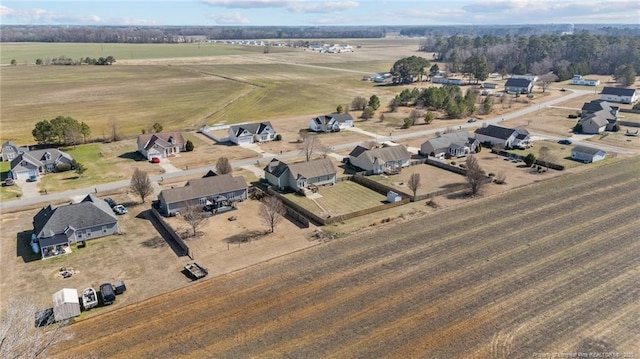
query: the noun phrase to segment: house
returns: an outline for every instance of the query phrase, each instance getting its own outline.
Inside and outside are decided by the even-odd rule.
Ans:
[[[480,143],[476,138],[470,137],[468,133],[464,131],[459,131],[457,132],[443,134],[438,137],[427,140],[420,146],[420,152],[422,155],[436,157],[442,159],[446,157],[461,157],[475,152]]]
[[[464,81],[462,79],[452,78],[448,78],[441,76],[434,76],[432,79],[432,83],[446,84],[451,85],[463,85]]]
[[[109,205],[103,200],[89,193],[81,202],[56,207],[49,205],[38,212],[33,218],[34,236],[39,243],[42,259],[62,254],[70,253],[69,245],[81,241],[89,240],[119,233],[119,229],[115,215]]]
[[[311,119],[309,123],[309,130],[317,132],[334,132],[338,131],[347,127],[354,127],[354,120],[352,116],[348,113],[331,113],[333,114],[319,116]]]
[[[228,130],[229,140],[237,144],[249,144],[257,142],[262,142],[274,140],[276,137],[276,132],[270,122],[266,122],[239,124],[230,126]]]
[[[608,102],[601,100],[594,100],[584,104],[581,110],[581,117],[579,121],[582,127],[582,133],[593,134],[601,133],[605,131],[611,131],[615,129],[618,120],[617,116],[619,109],[617,106],[613,106]]]
[[[490,126],[480,128],[475,131],[475,138],[482,144],[489,144],[492,146],[499,146],[503,148],[525,148],[530,146],[530,137],[528,131],[521,127],[514,129],[493,125],[488,125]]]
[[[481,88],[486,89],[496,89],[498,85],[494,83],[486,83],[486,82],[481,85]]]
[[[265,173],[265,178],[271,185],[280,189],[290,188],[295,191],[303,191],[310,186],[336,185],[337,172],[331,160],[326,158],[312,160],[310,161],[287,164],[274,158],[264,169]]]
[[[638,101],[638,95],[636,90],[627,88],[608,87],[604,87],[601,93],[601,99],[607,101],[613,102],[620,103],[630,104]]]
[[[596,86],[600,84],[600,81],[597,79],[587,79],[580,75],[574,75],[572,79],[570,80],[570,84],[575,85]]]
[[[605,159],[606,155],[605,151],[595,148],[580,145],[574,147],[571,152],[571,157],[573,160],[580,161],[586,163],[590,163],[599,161]]]
[[[161,133],[145,134],[139,135],[137,141],[138,150],[146,159],[150,160],[154,157],[165,158],[185,151],[185,147],[186,143],[181,132],[159,132]]]
[[[349,160],[352,165],[372,174],[376,174],[387,173],[391,174],[400,172],[402,167],[408,166],[410,161],[411,155],[405,147],[401,145],[384,147],[378,147],[370,149],[358,145],[353,149],[349,155]]]
[[[534,82],[532,80],[525,78],[518,78],[512,77],[506,80],[505,87],[505,92],[511,94],[527,94],[532,92]]]
[[[164,215],[169,216],[175,215],[191,206],[197,206],[201,208],[205,206],[212,206],[214,209],[223,206],[232,205],[236,201],[241,201],[247,198],[248,188],[244,177],[235,177],[231,174],[226,174],[222,175],[212,176],[189,180],[185,186],[169,189],[162,190],[158,196],[160,212]]]
[[[58,165],[63,164],[71,165],[73,161],[72,157],[66,153],[57,149],[51,148],[24,152],[17,155],[10,163],[10,175],[14,180],[21,179],[28,179],[34,176],[36,177],[45,173],[56,172]]]
[[[515,79],[524,79],[529,80],[533,83],[532,84],[538,81],[539,77],[535,75],[513,75],[509,77]]]
[[[79,298],[77,290],[69,288],[64,288],[52,295],[54,320],[57,322],[63,321],[80,315],[81,313]]]
[[[390,82],[394,79],[393,78],[392,74],[387,72],[388,73],[378,73],[374,74],[373,79],[374,82],[379,83],[383,83]]]
[[[609,122],[607,120],[602,112],[592,113],[582,117],[579,121],[582,129],[581,132],[585,134],[596,134],[604,132]]]
[[[11,141],[6,141],[2,146],[2,150],[1,148],[2,153],[1,160],[4,161],[10,161],[12,160],[20,154],[30,151],[27,147],[20,147],[16,145]]]

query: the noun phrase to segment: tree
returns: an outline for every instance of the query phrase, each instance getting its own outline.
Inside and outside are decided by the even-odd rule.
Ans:
[[[315,152],[322,146],[317,136],[306,136],[300,144],[299,147],[300,151],[305,157],[305,161],[310,161],[313,154]]]
[[[32,134],[35,140],[39,143],[49,143],[53,141],[55,137],[55,133],[51,124],[48,120],[43,120],[38,122],[37,122],[33,130],[32,129]]]
[[[433,77],[434,76],[435,76],[439,73],[440,69],[437,63],[433,65],[432,65],[429,70],[429,75]]]
[[[384,113],[380,113],[379,117],[379,121],[382,122],[384,122],[385,118]]]
[[[400,106],[400,102],[398,98],[396,97],[394,97],[389,103],[389,108],[390,112],[396,112],[398,107]]]
[[[491,113],[493,104],[492,105],[492,101],[490,97],[485,97],[485,100],[484,98],[482,106],[483,112],[483,114],[487,114]]]
[[[10,63],[13,67],[14,66],[17,65],[17,61],[14,59],[12,59]]]
[[[53,316],[42,318],[38,318],[34,326],[34,313],[38,313],[38,308],[34,305],[24,299],[19,300],[13,300],[4,304],[0,322],[0,358],[30,358],[45,357],[48,349],[52,347],[57,343],[71,339],[70,334],[63,334],[61,329],[68,324],[68,320],[56,323],[54,323]],[[45,326],[49,327],[45,330],[43,327]]]
[[[197,234],[197,229],[203,224],[207,217],[202,208],[192,205],[188,205],[182,214],[182,218],[190,225],[193,231],[194,238]]]
[[[369,100],[367,105],[375,110],[377,110],[380,106],[380,101],[377,95],[372,95]]]
[[[479,81],[483,81],[487,79],[489,74],[489,68],[486,57],[483,55],[474,55],[465,60],[463,70],[469,77],[473,77],[476,84]]]
[[[338,113],[342,113],[344,112],[344,108],[343,105],[338,105],[336,109],[337,114]]]
[[[152,125],[152,129],[153,133],[157,133],[162,132],[163,128],[162,124],[161,124],[157,122]]]
[[[364,97],[358,96],[353,99],[351,105],[351,109],[356,110],[363,110],[365,109],[367,105],[367,101]]]
[[[524,163],[529,167],[530,167],[536,162],[536,158],[534,154],[532,153],[528,153],[523,159]]]
[[[367,120],[371,118],[375,115],[375,111],[372,107],[368,106],[362,111],[361,118],[365,120]]]
[[[286,212],[285,207],[279,199],[274,196],[267,196],[263,198],[259,213],[260,218],[269,226],[271,234],[273,233],[275,228],[281,221]]]
[[[218,175],[228,174],[232,172],[232,167],[227,157],[220,157],[217,162],[216,165],[216,171]]]
[[[434,112],[428,111],[424,114],[424,122],[427,124],[429,124],[433,122],[435,118]]]
[[[146,198],[153,193],[153,188],[150,180],[146,172],[137,168],[133,172],[130,185],[132,192],[140,196],[142,203],[144,203]]]
[[[88,139],[89,139],[91,134],[91,130],[89,126],[84,122],[81,122],[79,131],[83,138],[83,142],[85,142],[86,143]]]
[[[393,77],[393,83],[398,84],[406,84],[414,82],[414,81],[417,76],[418,81],[421,81],[426,67],[430,66],[430,62],[426,59],[414,55],[397,61],[396,61],[390,71]]]
[[[552,73],[549,73],[542,75],[539,77],[538,84],[542,89],[543,94],[544,93],[551,83],[556,81],[558,80],[558,76]]]
[[[81,163],[77,161],[74,159],[73,161],[72,159],[71,167],[75,172],[78,176],[82,176],[82,174],[86,171],[86,167]]]
[[[194,150],[194,145],[192,141],[191,140],[187,140],[185,144],[185,150],[188,152],[190,152]]]
[[[43,64],[43,60],[41,58],[37,58],[39,59],[36,59],[35,64],[37,65],[41,65]]]
[[[111,138],[109,138],[113,141],[118,141],[120,140],[120,136],[118,130],[118,124],[115,118],[111,118],[109,121],[109,125],[111,132]]]
[[[486,177],[485,171],[481,168],[477,160],[474,155],[468,155],[465,162],[466,172],[466,176],[467,183],[472,195],[478,194],[485,183]]]
[[[416,195],[417,191],[421,186],[421,181],[420,174],[418,173],[412,173],[409,178],[407,182],[408,189],[409,188],[412,192],[414,198]]]
[[[582,125],[579,121],[573,128],[573,132],[576,133],[582,133],[583,127],[582,129]]]
[[[624,64],[626,65],[621,65],[617,67],[614,72],[614,76],[617,82],[624,86],[629,86],[633,85],[635,81],[636,73],[632,65]]]
[[[409,116],[411,123],[412,126],[415,125],[418,119],[423,117],[424,116],[422,112],[422,111],[414,109],[410,112]]]

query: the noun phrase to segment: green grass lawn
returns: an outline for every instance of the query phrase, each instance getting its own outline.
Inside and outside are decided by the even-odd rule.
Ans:
[[[323,197],[312,200],[306,197],[291,193],[284,195],[289,199],[306,209],[320,216],[329,214],[333,216],[341,215],[382,205],[386,199],[385,196],[358,184],[350,181],[343,181],[334,186],[321,187],[318,193]]]
[[[535,147],[524,150],[509,150],[508,152],[520,155],[524,157],[529,153],[533,153],[538,159],[541,147],[547,147],[552,155],[552,159],[551,162],[565,166],[566,169],[577,167],[583,165],[582,163],[571,160],[571,150],[573,149],[573,145],[563,145],[553,141],[544,140],[542,141],[535,141]]]
[[[0,201],[5,201],[12,200],[17,198],[21,195],[21,191],[19,187],[15,185],[13,186],[4,186],[4,183],[0,187]],[[4,182],[4,181],[7,177],[10,170],[10,162],[5,161],[0,163],[0,180]]]

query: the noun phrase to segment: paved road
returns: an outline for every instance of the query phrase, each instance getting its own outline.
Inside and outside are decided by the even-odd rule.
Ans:
[[[7,209],[17,208],[42,203],[55,202],[85,195],[92,192],[104,192],[117,190],[130,185],[129,179],[121,181],[97,185],[93,187],[78,189],[38,196],[0,203],[0,211]],[[487,124],[497,124],[503,121],[514,119],[539,110],[592,92],[584,90],[573,90],[564,96],[493,118],[474,123],[467,123],[460,125],[461,129],[471,130]],[[279,155],[267,154],[250,159],[233,162],[231,167],[240,168],[255,165],[259,168],[275,157],[282,159],[292,158],[300,155],[298,151],[291,151]],[[422,131],[400,134],[394,134],[390,136],[381,136],[372,133],[368,134],[380,142],[392,140],[404,140],[419,137],[425,137],[442,131],[446,128],[442,127]],[[198,168],[150,176],[151,181],[157,182],[162,180],[188,176],[202,175],[211,169],[211,165]],[[353,148],[363,141],[358,141],[334,146],[334,150],[343,150]],[[608,151],[623,153],[629,152],[612,147],[604,148]],[[541,137],[555,138],[551,136],[540,134]]]

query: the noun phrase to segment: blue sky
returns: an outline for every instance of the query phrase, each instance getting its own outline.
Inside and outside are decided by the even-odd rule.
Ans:
[[[328,1],[306,0],[213,0],[133,1],[109,0],[105,1],[87,0],[63,1],[46,0],[40,1],[0,0],[0,22],[7,25],[11,24],[98,25],[174,25],[283,26],[362,25],[434,25],[457,24],[466,25],[499,24],[581,23],[640,24],[640,2],[636,0],[455,0],[450,1],[434,0],[411,1],[393,0],[332,0]]]

